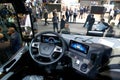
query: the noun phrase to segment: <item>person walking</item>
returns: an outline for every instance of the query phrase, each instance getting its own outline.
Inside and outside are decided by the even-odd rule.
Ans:
[[[44,16],[45,21],[45,25],[49,24],[47,20],[48,18],[48,13],[47,9],[45,9]]]
[[[73,11],[70,7],[70,12],[69,10],[70,14],[70,22],[72,22]]]
[[[78,13],[76,7],[73,13],[73,22],[77,23],[76,22],[76,18],[78,14],[76,13]]]
[[[90,22],[91,17],[91,13],[89,13],[83,26],[84,28],[89,20]]]
[[[66,21],[69,22],[70,13],[68,8],[67,8],[65,13],[66,17]]]
[[[79,18],[82,19],[83,17],[84,10],[83,7],[80,7],[80,8],[79,12],[80,10]]]
[[[59,19],[57,15],[58,14],[55,14],[52,19],[53,25],[53,31],[56,32],[55,30],[56,28],[58,33],[58,25]]]
[[[87,32],[92,30],[92,27],[95,21],[94,15],[92,13],[91,18],[88,22],[88,25]]]
[[[63,29],[65,26],[65,16],[63,14],[61,19],[60,26],[60,33],[62,28]]]

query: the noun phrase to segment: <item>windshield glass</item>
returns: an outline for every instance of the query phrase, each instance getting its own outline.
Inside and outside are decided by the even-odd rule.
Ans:
[[[107,0],[106,2],[104,1],[102,2],[97,0],[93,1],[85,0],[69,0],[71,1],[65,0],[44,0],[42,1],[36,0],[34,1],[26,1],[26,6],[32,11],[33,21],[33,26],[35,31],[37,32],[48,31],[52,31],[60,33],[80,34],[84,34],[85,35],[103,37],[103,36],[108,37],[119,37],[120,35],[120,16],[119,11],[120,13],[119,6],[118,7],[116,2],[116,4],[107,4]],[[110,9],[108,9],[108,7],[105,6],[105,4],[113,6],[109,8],[112,8]]]
[[[0,6],[0,66],[4,65],[21,47],[22,46],[22,42],[21,37],[19,32],[17,20],[16,13],[12,5],[13,4],[7,3],[1,3]]]

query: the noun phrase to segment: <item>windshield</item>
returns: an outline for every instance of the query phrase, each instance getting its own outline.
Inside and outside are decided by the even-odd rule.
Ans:
[[[110,37],[117,37],[117,39],[120,35],[120,21],[119,6],[116,5],[118,4],[114,4],[108,12],[108,10],[106,6],[103,6],[108,2],[104,2],[103,0],[103,3],[99,1],[85,1],[73,0],[69,1],[65,0],[51,0],[47,1],[42,1],[44,2],[38,1],[34,1],[30,2],[28,1],[26,2],[26,6],[28,6],[32,12],[33,18],[34,31],[37,32],[48,31],[52,31],[60,33],[80,34],[89,35],[87,36]],[[85,4],[88,3],[90,4]],[[34,3],[36,4],[33,4]]]

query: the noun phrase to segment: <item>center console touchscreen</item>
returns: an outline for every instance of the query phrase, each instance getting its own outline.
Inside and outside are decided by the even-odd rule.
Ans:
[[[70,49],[77,51],[85,55],[87,55],[88,54],[89,46],[83,43],[82,43],[75,41],[71,40],[69,46]]]

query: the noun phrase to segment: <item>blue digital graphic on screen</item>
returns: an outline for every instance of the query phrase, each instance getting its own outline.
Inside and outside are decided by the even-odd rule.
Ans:
[[[59,38],[55,36],[50,36],[42,35],[41,38],[41,42],[48,43],[59,44],[60,42]]]
[[[54,38],[50,38],[52,39],[46,37],[45,39],[44,37],[44,42],[47,43],[60,43],[60,41]]]
[[[73,41],[72,41],[70,45],[71,48],[81,52],[85,54],[87,54],[89,46],[83,44]]]

